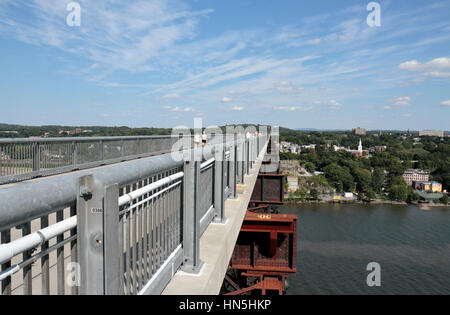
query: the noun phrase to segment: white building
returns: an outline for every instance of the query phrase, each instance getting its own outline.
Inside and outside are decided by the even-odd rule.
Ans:
[[[414,181],[419,181],[428,182],[430,177],[430,173],[420,169],[409,169],[404,172],[403,177],[406,183],[410,186],[412,185]]]

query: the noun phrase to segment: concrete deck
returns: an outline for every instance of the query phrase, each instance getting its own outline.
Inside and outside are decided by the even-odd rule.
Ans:
[[[200,240],[200,258],[204,264],[199,274],[191,274],[181,271],[177,272],[163,292],[162,295],[218,295],[220,291],[240,230],[262,163],[266,149],[265,147],[250,171],[249,175],[244,177],[245,185],[238,185],[238,192],[241,192],[236,200],[229,199],[225,203],[225,215],[227,219],[226,224],[218,224],[212,223],[204,233]]]

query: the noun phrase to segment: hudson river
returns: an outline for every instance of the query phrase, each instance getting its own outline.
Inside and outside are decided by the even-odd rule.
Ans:
[[[450,294],[450,208],[435,208],[431,211],[423,211],[415,206],[385,205],[321,205],[284,205],[281,209],[281,213],[298,214],[297,274],[288,278],[289,287],[288,294]],[[366,280],[370,272],[365,269],[370,262],[378,262],[381,266],[381,287],[367,287]]]

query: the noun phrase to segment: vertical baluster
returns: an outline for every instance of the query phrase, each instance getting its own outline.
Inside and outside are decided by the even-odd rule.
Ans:
[[[137,212],[137,245],[136,243],[137,256],[136,271],[137,277],[138,291],[142,286],[142,270],[141,266],[142,260],[142,206],[138,206],[136,210]],[[144,182],[140,181],[138,183],[137,189],[141,188],[143,183]],[[138,202],[142,201],[142,197],[141,197],[136,201]]]
[[[7,277],[2,281],[1,282],[1,294],[4,295],[11,295],[11,276]],[[11,233],[9,229],[2,232],[1,233],[1,244],[9,243],[11,240]],[[11,267],[11,261],[7,261],[1,265],[1,270],[3,271]]]
[[[161,263],[161,195],[158,195],[156,205],[156,264],[155,268],[156,270],[160,267]],[[161,174],[158,174],[158,180],[162,179],[161,178]],[[158,192],[162,189],[158,188],[157,191]]]
[[[132,292],[132,287],[131,266],[131,235],[131,230],[132,212],[130,211],[126,213],[126,252],[127,250],[126,256],[126,260],[127,288],[127,294],[131,295],[133,291]],[[130,186],[127,186],[126,190],[128,194],[130,191]]]
[[[57,249],[57,287],[58,295],[64,295],[65,293],[65,287],[64,266],[64,246],[62,246]],[[57,211],[56,216],[57,222],[60,222],[64,220],[64,214],[63,210],[59,210],[61,211]],[[64,236],[65,235],[61,234],[57,236],[57,243],[59,243],[63,241],[64,240]]]
[[[71,262],[73,263],[77,263],[78,261],[77,242],[75,238],[74,240],[72,240],[70,244],[71,250]],[[71,292],[72,295],[78,295],[78,286],[79,279],[74,279],[75,285],[72,285]],[[70,208],[70,216],[74,216],[77,214],[76,209],[76,205],[72,205]],[[71,237],[76,235],[77,233],[77,228],[75,227],[75,228],[70,230],[70,235]],[[80,275],[76,274],[76,278]]]
[[[32,295],[32,266],[31,264],[29,265],[24,267],[23,270],[23,294],[26,295]],[[24,223],[22,227],[22,236],[30,235],[31,231],[31,223]],[[24,252],[22,256],[23,256],[22,260],[24,261],[31,257],[32,253],[31,250],[27,250],[29,251]]]
[[[49,295],[50,293],[50,282],[49,261],[49,255],[46,255],[41,258],[41,279],[42,291],[42,295]],[[48,227],[49,222],[48,221],[48,216],[44,216],[42,217],[41,218],[41,229]],[[43,251],[47,250],[49,247],[49,242],[47,241],[42,244],[41,249]]]
[[[137,240],[136,236],[137,232],[137,208],[134,208],[132,212],[132,223],[133,221],[132,228],[132,260],[133,282],[133,294],[137,294],[138,283],[137,274]],[[137,185],[133,183],[133,187],[132,189],[134,192],[137,188]]]
[[[155,226],[155,217],[156,219],[155,210],[155,201],[154,197],[151,201],[150,208],[150,229],[151,233],[150,246],[150,277],[154,274],[155,268],[155,239],[156,235]],[[155,182],[156,178],[156,176],[152,177],[152,182]],[[154,190],[149,193],[154,194]]]
[[[142,247],[143,262],[142,266],[143,272],[143,279],[144,283],[147,283],[148,279],[148,213],[149,209],[148,206],[149,202],[148,201],[143,204],[142,208],[143,214],[143,249]],[[144,180],[144,186],[146,186],[150,183],[148,178]],[[146,194],[144,197],[145,199],[148,198],[149,194]]]

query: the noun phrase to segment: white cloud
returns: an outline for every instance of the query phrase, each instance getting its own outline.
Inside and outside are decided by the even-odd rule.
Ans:
[[[161,108],[166,109],[170,109],[173,107],[169,106],[164,106]]]
[[[445,106],[450,106],[450,100],[447,100],[440,103],[442,104],[440,105]]]
[[[397,106],[410,106],[411,97],[407,96],[403,97],[396,97],[392,102]]]
[[[292,92],[294,88],[293,87],[291,83],[286,81],[282,81],[280,82],[279,82],[276,88],[279,92],[283,93],[287,93]]]
[[[222,100],[223,103],[227,103],[232,101],[232,98],[228,97],[223,97]]]
[[[390,110],[393,108],[390,106],[384,106],[383,109],[386,110]]]
[[[122,70],[134,72],[153,70],[155,57],[160,56],[164,50],[171,48],[178,42],[192,37],[197,25],[198,18],[210,14],[212,10],[192,11],[184,0],[160,1],[152,1],[138,0],[128,3],[121,3],[116,0],[93,1],[85,0],[77,0],[82,9],[81,27],[77,28],[68,27],[64,24],[67,14],[65,1],[19,0],[3,3],[0,17],[9,16],[13,23],[0,23],[0,33],[4,33],[21,41],[38,46],[47,45],[55,47],[61,50],[81,56],[101,66],[109,71]],[[16,14],[17,10],[22,10],[28,14]]]
[[[312,107],[293,106],[277,106],[272,108],[274,109],[272,110],[279,111],[288,111],[292,112],[297,111],[309,111],[313,109]]]
[[[326,105],[329,109],[336,110],[341,108],[342,106],[342,104],[337,101],[333,99],[331,100],[330,100],[324,103],[324,105]]]
[[[243,111],[244,109],[245,108],[240,106],[236,106],[232,108],[232,111]]]
[[[321,43],[321,39],[320,38],[316,38],[318,39],[315,39],[307,41],[307,44],[313,45],[317,45]]]
[[[343,105],[337,101],[333,99],[326,101],[313,101],[313,104],[316,105],[324,105],[328,107],[330,109],[336,110],[341,108]]]
[[[174,112],[195,112],[195,110],[191,108],[181,108],[177,106],[178,107],[175,107],[171,110]]]
[[[416,60],[409,61],[401,64],[398,67],[399,69],[404,70],[411,72],[415,72],[422,73],[427,76],[438,78],[446,78],[450,77],[450,72],[443,72],[450,69],[450,58],[437,58],[425,63],[421,63]]]
[[[167,94],[162,97],[165,99],[179,99],[181,96],[179,94],[173,93],[171,94]]]

